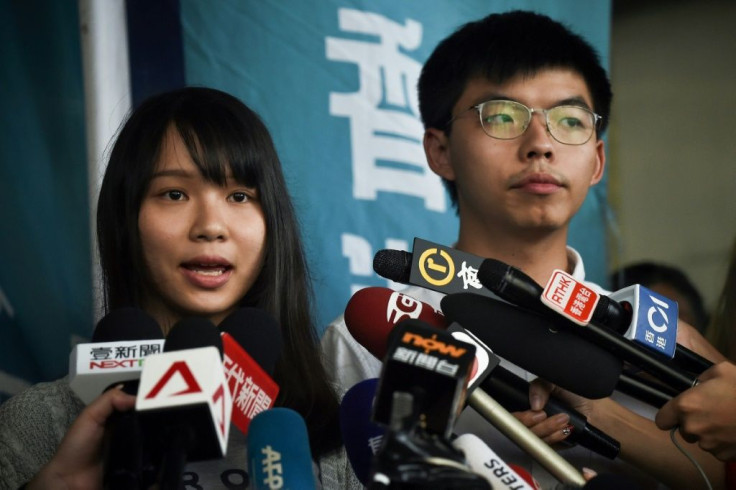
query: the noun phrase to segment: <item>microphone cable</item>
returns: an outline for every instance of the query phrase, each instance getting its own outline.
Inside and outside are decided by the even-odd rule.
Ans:
[[[702,468],[692,455],[682,446],[680,445],[675,436],[675,434],[679,426],[674,426],[670,431],[670,437],[673,443],[677,448],[695,467],[702,477],[705,483],[708,490],[714,490],[707,476]]]

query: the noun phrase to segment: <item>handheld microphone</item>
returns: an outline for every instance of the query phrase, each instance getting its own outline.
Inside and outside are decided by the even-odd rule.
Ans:
[[[448,426],[453,421],[459,407],[457,397],[457,381],[465,378],[472,353],[449,335],[416,319],[407,319],[400,322],[390,336],[389,347],[379,381],[372,419],[389,428],[383,437],[380,448],[372,461],[367,487],[371,490],[401,488],[491,490],[487,482],[468,467],[462,453],[450,445],[443,424],[445,418]],[[436,386],[431,395],[427,393],[428,383],[433,381]],[[420,357],[421,348],[426,348],[426,356]],[[439,399],[442,403],[432,403]]]
[[[499,358],[477,339],[473,339],[473,334],[461,328],[456,324],[447,327],[448,319],[429,305],[410,296],[387,288],[377,287],[369,287],[358,291],[351,297],[346,308],[345,319],[346,325],[351,334],[376,357],[385,355],[388,337],[396,322],[408,317],[418,318],[437,328],[446,329],[459,340],[474,343],[476,347],[476,355],[468,384],[469,394],[478,387],[502,404],[508,411],[524,411],[530,409],[528,396],[529,390],[528,382],[499,365]],[[555,397],[551,397],[543,410],[550,416],[560,413],[569,414],[572,431],[567,441],[578,444],[611,459],[615,458],[620,449],[620,444],[615,440],[587,422],[587,418]],[[405,305],[401,309],[395,305]]]
[[[254,490],[289,489],[311,490],[316,488],[312,466],[312,460],[306,426],[301,416],[290,408],[276,407],[258,413],[251,422],[247,439],[248,471],[251,476],[251,483]]]
[[[140,309],[130,307],[112,310],[99,321],[93,333],[91,343],[76,345],[70,356],[70,385],[77,395],[87,404],[109,388],[122,383],[125,392],[136,395],[143,357],[151,353],[160,352],[163,345],[163,333],[154,319]],[[149,466],[149,454],[146,450],[136,412],[132,410],[124,412],[113,412],[106,422],[107,435],[103,450],[103,486],[107,489],[124,489],[147,488],[146,483],[154,470]]]
[[[111,311],[98,322],[90,343],[77,344],[70,353],[69,364],[69,385],[76,395],[86,404],[90,403],[109,387],[124,383],[126,393],[135,394],[137,385],[132,382],[140,378],[144,356],[162,352],[164,343],[162,331],[156,321],[142,310],[130,307]]]
[[[373,412],[373,421],[390,427],[393,404],[393,395],[398,392],[411,393],[414,403],[414,419],[422,419],[425,430],[449,439],[455,421],[459,415],[467,377],[475,352],[475,346],[456,340],[451,334],[433,327],[420,320],[414,319],[406,319],[399,322],[389,335],[389,348],[384,359]]]
[[[279,328],[274,318],[264,310],[250,307],[245,307],[237,310],[224,319],[219,326],[222,336],[225,374],[233,401],[232,421],[242,433],[247,435],[249,426],[252,420],[258,413],[273,407],[280,388],[271,377],[276,363],[280,356],[282,340]]]
[[[162,488],[178,488],[183,470],[188,461],[197,461],[224,457],[226,453],[232,407],[232,400],[222,366],[222,343],[219,332],[210,321],[202,318],[189,318],[179,321],[171,330],[164,345],[164,353],[149,356],[142,371],[136,405],[136,409],[144,432],[163,452],[160,481]]]
[[[530,485],[513,469],[506,463],[478,437],[473,434],[463,434],[452,441],[452,445],[463,452],[471,469],[475,472],[483,476],[491,485],[494,490],[536,490]]]
[[[379,450],[385,433],[385,429],[372,421],[372,410],[378,384],[378,378],[370,378],[357,383],[345,393],[340,406],[340,424],[344,445],[352,468],[356,476],[363,485],[368,485],[372,460]]]

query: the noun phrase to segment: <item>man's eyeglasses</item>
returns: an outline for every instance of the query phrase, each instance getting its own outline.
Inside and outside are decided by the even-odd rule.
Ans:
[[[491,100],[470,107],[448,121],[448,126],[464,113],[473,109],[477,110],[483,130],[490,137],[505,140],[513,139],[522,135],[528,127],[535,112],[544,115],[548,132],[558,142],[570,145],[581,145],[587,142],[591,137],[602,117],[586,108],[580,106],[568,105],[557,106],[549,109],[532,109],[518,102],[507,100]]]

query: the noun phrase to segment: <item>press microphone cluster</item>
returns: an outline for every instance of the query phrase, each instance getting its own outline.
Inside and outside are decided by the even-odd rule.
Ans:
[[[77,345],[70,355],[70,386],[85,403],[89,403],[107,389],[122,383],[126,391],[137,396],[136,409],[127,412],[115,413],[109,418],[103,467],[105,488],[146,488],[157,483],[163,488],[179,488],[183,466],[188,462],[225,457],[231,420],[246,435],[255,416],[273,407],[279,388],[270,376],[281,352],[280,330],[272,316],[257,308],[242,308],[229,315],[217,328],[208,320],[201,318],[184,318],[173,327],[165,341],[157,323],[141,309],[124,308],[112,311],[97,324],[91,343]]]
[[[625,337],[626,332],[633,332],[630,336],[643,329],[640,324],[643,309],[635,304],[628,309],[612,299],[604,296],[591,309],[591,315],[584,327],[559,314],[542,301],[544,289],[520,271],[493,259],[486,259],[417,238],[414,242],[414,253],[395,250],[380,250],[374,258],[374,269],[381,275],[398,282],[404,282],[428,288],[451,295],[470,291],[477,295],[493,297],[497,296],[525,310],[534,312],[551,322],[554,329],[560,333],[564,330],[582,338],[604,349],[622,361],[626,361],[650,373],[677,393],[697,383],[697,374],[710,362],[677,345],[674,363],[662,354]],[[669,337],[659,344],[673,345],[676,332],[676,315],[670,314],[673,326],[669,330]],[[649,392],[661,405],[669,397],[652,387]],[[614,327],[621,330],[622,325],[627,328],[625,332],[615,331]],[[659,395],[664,395],[665,400],[661,400]]]
[[[439,352],[450,353],[458,351],[461,347],[466,350],[476,346],[463,342],[454,348],[450,347],[454,338],[450,332],[435,330],[435,326],[444,327],[446,323],[442,315],[427,305],[409,297],[402,298],[394,297],[394,293],[379,287],[356,292],[346,308],[345,319],[349,332],[365,347],[375,355],[385,353],[381,379],[389,379],[380,386],[393,386],[389,393],[410,391],[413,410],[417,409],[413,402],[416,397],[421,408],[428,397],[437,402],[429,407],[435,410],[422,414],[427,426],[434,433],[446,438],[461,406],[452,411],[452,404],[446,402],[451,391],[444,389],[440,379],[432,380],[434,375],[428,374],[411,378],[406,374],[409,370],[394,357],[392,347],[401,355],[411,357],[405,344],[392,344],[389,339],[400,335],[399,325],[409,328],[429,328],[436,331],[430,335],[427,331],[417,345],[430,349],[433,354]],[[561,481],[582,482],[582,476],[499,404],[480,389],[475,388],[467,395],[468,402],[497,428],[534,457]],[[392,410],[386,408],[388,395],[379,391],[374,410],[374,419],[386,425],[387,414]],[[481,363],[485,374],[498,364],[498,359],[493,362]],[[421,316],[440,325],[430,325],[413,317]],[[434,342],[427,342],[427,338],[434,338]]]
[[[493,323],[499,327],[495,331],[500,340],[476,332],[477,321],[460,322],[449,330],[457,339],[476,344],[476,357],[468,389],[470,393],[478,386],[510,412],[529,410],[529,383],[500,365],[498,357],[486,346],[500,343],[500,355],[510,350],[522,353],[535,364],[536,371],[553,372],[553,378],[560,378],[563,386],[569,386],[590,395],[599,395],[601,387],[607,395],[616,384],[621,370],[621,363],[606,353],[595,349],[584,349],[580,357],[570,357],[563,349],[543,348],[547,333],[543,326],[525,324],[517,327],[518,317],[507,318],[502,315]],[[395,324],[404,319],[416,318],[440,329],[448,329],[448,318],[427,304],[403,293],[380,287],[368,287],[356,292],[347,303],[344,317],[348,330],[355,339],[377,358],[384,359],[387,346],[387,339]],[[618,442],[587,422],[584,416],[553,396],[545,407],[546,414],[568,413],[572,429],[568,441],[583,446],[611,459],[617,456],[620,446]],[[503,332],[510,325],[523,331],[507,336]],[[585,366],[586,377],[577,376],[581,365]],[[481,311],[481,320],[485,326],[487,312]],[[465,310],[472,312],[478,310],[471,305]],[[573,343],[582,344],[581,340],[573,337]],[[507,306],[511,313],[515,313],[514,308]],[[527,344],[531,344],[533,348],[529,351]],[[469,334],[477,339],[468,338]]]

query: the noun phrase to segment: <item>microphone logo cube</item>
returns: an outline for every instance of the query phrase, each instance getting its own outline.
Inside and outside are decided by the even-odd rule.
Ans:
[[[166,419],[177,417],[200,421],[207,419],[208,423],[195,425],[197,448],[189,457],[193,460],[221,457],[226,453],[232,406],[232,398],[226,382],[219,351],[214,347],[198,348],[167,352],[149,356],[142,371],[136,404],[136,408],[142,421],[150,428],[154,428],[158,424],[165,425]]]
[[[417,319],[421,316],[424,306],[420,301],[410,296],[394,291],[390,296],[387,303],[386,318],[387,322],[391,324],[396,324],[407,318]],[[439,315],[442,313],[434,311]]]
[[[575,280],[572,276],[561,270],[555,270],[544,289],[541,299],[545,304],[579,325],[585,326],[590,322],[599,299],[600,295],[584,284]]]
[[[250,423],[255,416],[263,411],[271,408],[274,404],[279,391],[279,387],[248,353],[227,333],[222,333],[224,352],[223,364],[227,383],[233,402],[232,422],[244,433],[248,432]]]
[[[414,398],[416,416],[420,415],[426,423],[427,431],[449,437],[467,386],[470,367],[475,357],[475,346],[456,339],[448,332],[434,328],[419,320],[408,319],[398,324],[391,333],[390,345],[385,358],[373,411],[373,421],[389,427],[393,408],[393,394],[399,392],[410,393]]]
[[[95,399],[108,387],[123,382],[139,378],[146,357],[163,351],[164,339],[139,340],[77,344],[70,354],[69,371],[70,386],[85,404],[89,404]]]
[[[627,302],[632,305],[632,320],[630,329],[626,333],[626,337],[665,355],[669,358],[673,358],[676,351],[676,342],[678,315],[678,303],[641,285],[633,285],[613,293],[610,298]]]

